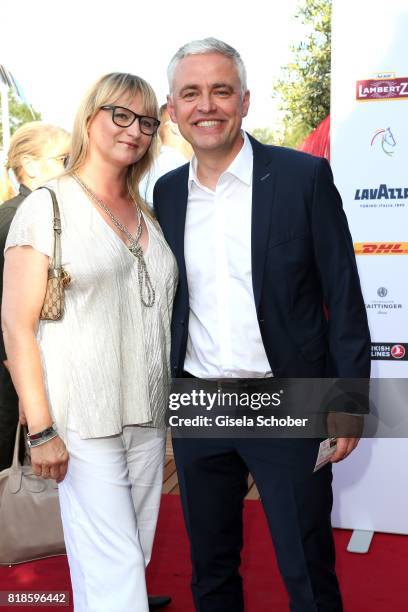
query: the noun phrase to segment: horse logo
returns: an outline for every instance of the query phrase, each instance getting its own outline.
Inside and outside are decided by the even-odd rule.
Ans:
[[[394,151],[392,150],[396,145],[396,141],[391,131],[390,127],[386,128],[387,129],[381,128],[382,129],[377,129],[371,141],[371,146],[373,146],[376,141],[380,141],[383,152],[387,155],[391,157],[394,155]]]

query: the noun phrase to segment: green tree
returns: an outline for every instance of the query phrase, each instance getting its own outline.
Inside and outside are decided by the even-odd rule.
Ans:
[[[281,109],[284,113],[284,133],[283,144],[295,147],[330,113],[331,33],[331,0],[302,0],[295,17],[301,21],[305,28],[306,35],[300,43],[291,46],[293,60],[283,68],[283,77],[276,83],[273,94],[281,99]]]
[[[36,120],[41,120],[41,114],[24,103],[20,100],[12,89],[9,89],[8,100],[9,98],[9,107],[10,129],[12,135],[16,129],[25,123]],[[2,140],[1,110],[0,112],[0,142]]]
[[[277,144],[277,140],[275,132],[271,129],[267,128],[255,128],[251,130],[252,136],[264,144]]]

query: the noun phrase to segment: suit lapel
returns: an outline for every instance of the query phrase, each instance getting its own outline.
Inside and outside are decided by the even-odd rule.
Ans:
[[[257,141],[250,137],[253,150],[253,173],[252,206],[251,247],[252,271],[252,279],[255,303],[257,311],[260,302],[267,246],[270,230],[272,204],[274,193],[276,174],[276,168],[272,166],[269,149]]]
[[[188,182],[189,166],[187,165],[182,167],[178,176],[177,181],[172,190],[173,192],[171,198],[173,202],[170,213],[174,216],[172,225],[174,229],[172,240],[171,247],[176,258],[179,270],[180,281],[186,282],[186,269],[184,255],[184,237],[188,195]]]

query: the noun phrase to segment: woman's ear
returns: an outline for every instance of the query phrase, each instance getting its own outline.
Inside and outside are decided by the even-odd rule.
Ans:
[[[32,156],[23,156],[21,159],[21,164],[22,170],[24,175],[30,179],[34,179],[38,176],[39,170],[39,165],[40,161]],[[24,176],[21,178],[24,179]]]

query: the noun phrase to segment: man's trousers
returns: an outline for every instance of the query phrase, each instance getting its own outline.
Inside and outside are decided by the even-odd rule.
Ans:
[[[252,474],[260,494],[274,545],[279,568],[289,594],[291,612],[342,612],[342,603],[335,571],[335,553],[330,518],[332,506],[332,473],[330,464],[313,473],[320,441],[315,439],[190,439],[173,437],[173,443],[185,520],[190,541],[193,568],[192,589],[197,612],[242,612],[244,608],[241,577],[239,571],[243,532],[243,501],[247,491],[248,470]]]

